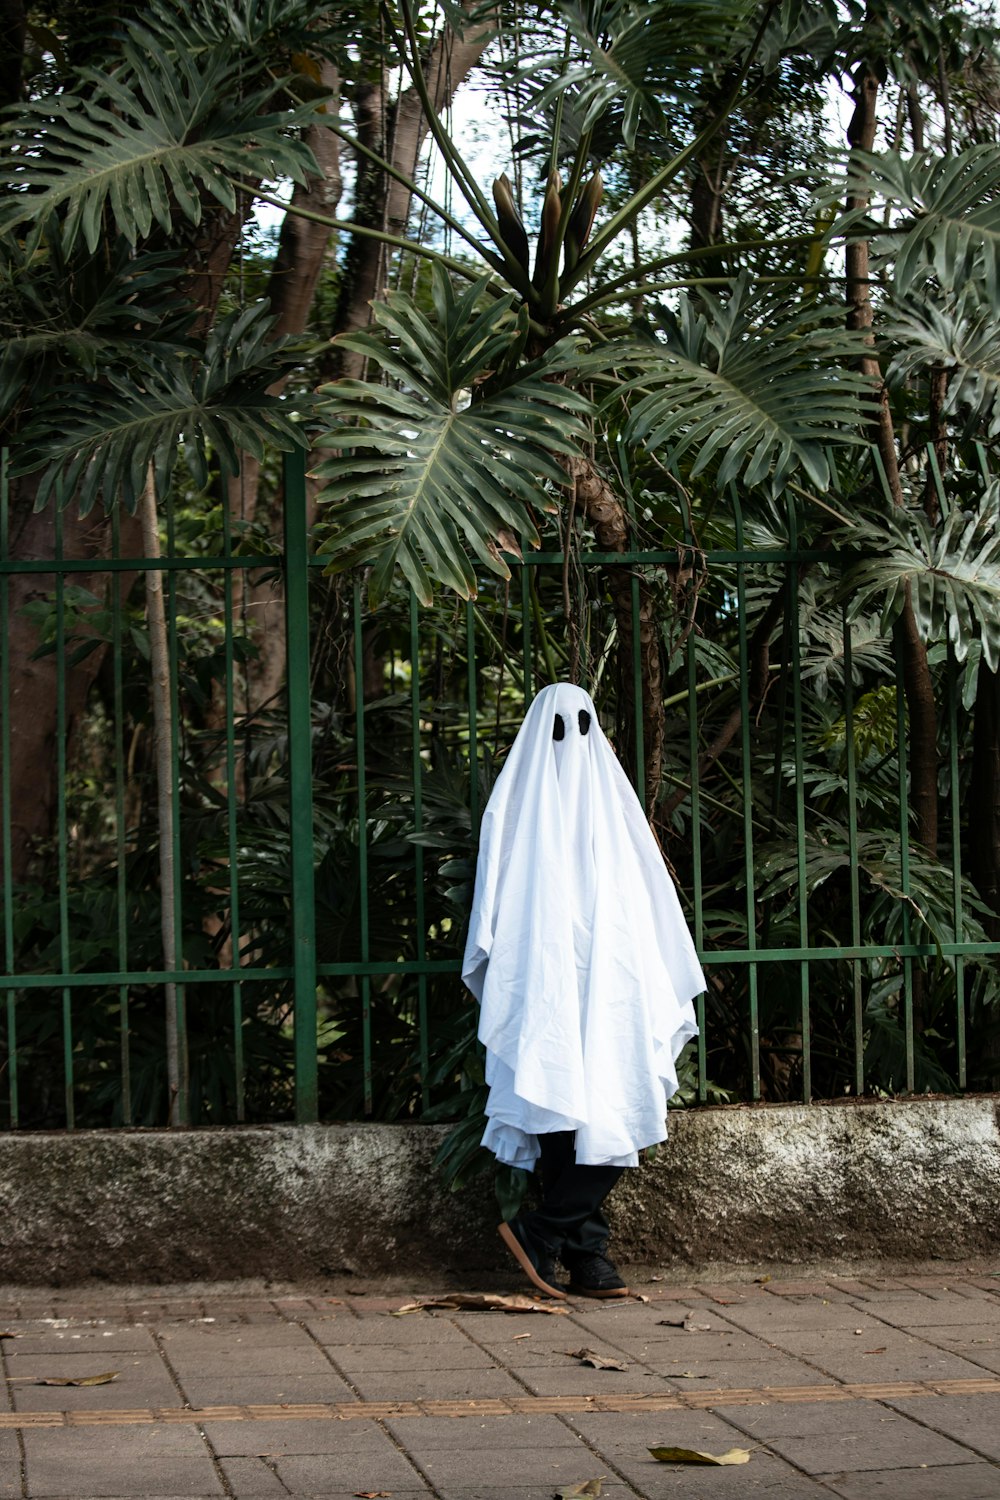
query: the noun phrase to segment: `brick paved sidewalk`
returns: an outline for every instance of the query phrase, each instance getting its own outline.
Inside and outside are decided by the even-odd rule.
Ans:
[[[0,1347],[8,1401],[0,1416],[0,1496],[16,1500],[80,1500],[84,1497],[318,1497],[391,1496],[393,1500],[548,1500],[559,1488],[601,1477],[603,1496],[724,1500],[731,1496],[797,1500],[830,1495],[856,1500],[1000,1500],[1000,1270],[993,1274],[881,1279],[778,1280],[679,1287],[648,1279],[628,1303],[571,1302],[564,1313],[439,1310],[392,1314],[413,1297],[140,1294],[9,1294],[0,1300]],[[660,1444],[720,1453],[743,1446],[751,1457],[743,1467],[684,1467],[656,1462],[647,1450]],[[114,1383],[84,1386],[42,1385],[38,1380],[88,1377],[112,1371]],[[585,1348],[626,1366],[624,1370],[585,1367],[573,1353]]]

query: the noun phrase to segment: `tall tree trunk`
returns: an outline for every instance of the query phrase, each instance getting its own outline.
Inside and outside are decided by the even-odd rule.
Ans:
[[[910,802],[915,817],[917,841],[936,859],[938,846],[937,753],[937,710],[926,648],[918,629],[908,583],[904,603],[895,631],[902,658],[902,674],[909,721]],[[881,460],[893,505],[904,505],[895,434],[886,386],[874,347],[873,314],[870,290],[870,248],[867,240],[848,240],[846,248],[847,327],[862,331],[871,352],[861,357],[860,368],[871,379],[879,402],[871,436]],[[847,133],[852,153],[873,151],[875,142],[879,80],[866,61],[858,65],[854,80],[855,109]],[[917,1032],[925,1029],[927,1018],[926,974],[914,966],[911,991],[913,1022]],[[856,194],[847,196],[846,211],[868,208],[868,187],[859,185]],[[853,164],[856,173],[860,165],[855,156]],[[898,752],[901,757],[906,749],[900,744]]]
[[[58,664],[55,652],[35,658],[39,643],[38,627],[24,612],[29,605],[52,597],[54,574],[12,573],[8,585],[8,616],[0,625],[5,634],[9,676],[11,823],[11,869],[2,873],[13,884],[29,877],[54,827],[58,791],[56,751]],[[111,556],[112,529],[110,520],[101,513],[81,519],[71,507],[62,516],[62,548],[65,559],[93,559],[96,570],[72,575],[75,585],[103,599],[115,588],[124,600],[136,574],[101,572],[100,561]],[[30,478],[11,482],[11,527],[10,554],[12,561],[51,561],[55,555],[55,515],[52,507],[38,513],[32,509],[37,484]],[[107,649],[103,643],[75,664],[64,663],[66,727],[70,743]],[[121,515],[120,540],[122,556],[138,555],[142,547],[136,519]],[[78,626],[81,633],[87,632],[84,620]]]
[[[908,590],[897,632],[903,656],[903,680],[909,715],[911,800],[916,821],[917,839],[931,855],[936,857],[938,844],[937,755],[937,710],[925,645],[921,640]],[[880,456],[894,505],[904,505],[895,436],[886,387],[874,345],[868,241],[854,238],[846,246],[847,326],[864,332],[870,352],[862,356],[859,367],[872,381],[879,402],[871,436]],[[865,62],[855,72],[855,110],[848,129],[848,140],[853,152],[874,150],[877,121],[878,78]],[[847,212],[868,207],[869,197],[866,189],[860,185],[856,194],[847,198]]]
[[[605,570],[616,619],[618,638],[619,707],[625,732],[620,753],[630,773],[635,760],[635,735],[632,727],[641,716],[645,769],[644,786],[638,788],[648,814],[652,814],[661,781],[664,737],[662,665],[655,595],[642,574],[638,575],[638,622],[641,704],[635,703],[634,606],[633,585],[637,576],[631,568],[611,566]],[[588,459],[572,459],[569,470],[576,486],[576,499],[593,530],[600,551],[625,552],[630,548],[630,530],[626,510],[612,489]]]
[[[384,74],[377,82],[354,94],[357,137],[411,181],[415,177],[428,128],[420,97],[412,87],[404,91],[393,105],[388,102],[388,76]],[[371,317],[370,306],[384,291],[387,261],[383,245],[366,236],[355,235],[348,248],[341,289],[331,331],[333,335],[367,327]],[[470,25],[461,39],[448,29],[439,37],[423,70],[428,90],[437,115],[449,107],[458,88],[481,57],[491,35],[487,21]],[[412,199],[409,187],[382,172],[376,165],[361,159],[358,166],[358,197],[354,213],[358,223],[399,236],[405,233]],[[333,345],[324,370],[329,378],[362,378],[364,358]],[[471,0],[461,0],[464,11],[472,8]]]

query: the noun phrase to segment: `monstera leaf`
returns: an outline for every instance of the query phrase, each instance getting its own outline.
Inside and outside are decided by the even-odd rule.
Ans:
[[[378,331],[342,337],[342,346],[364,355],[390,384],[345,380],[321,389],[327,429],[316,445],[336,452],[314,470],[324,483],[318,499],[330,507],[320,551],[331,558],[328,572],[366,563],[372,566],[369,587],[373,600],[384,595],[397,565],[422,602],[430,602],[433,582],[445,583],[464,598],[476,597],[476,565],[509,577],[500,549],[516,551],[520,536],[538,544],[531,509],[553,510],[556,505],[546,485],[566,482],[558,455],[572,456],[586,437],[590,401],[561,381],[575,368],[576,343],[564,340],[533,361],[519,362],[528,333],[527,312],[514,316],[511,295],[485,300],[487,279],[458,295],[441,269],[435,267],[433,317],[400,292],[373,307]]]
[[[920,295],[905,299],[888,321],[886,332],[901,345],[890,369],[890,376],[921,374],[937,367],[950,375],[944,402],[945,414],[967,417],[971,424],[982,423],[985,437],[994,438],[1000,433],[1000,331],[994,306],[980,284],[973,283],[945,301],[946,293],[920,283]]]
[[[870,520],[860,521],[844,539],[867,554],[845,573],[840,591],[853,616],[880,603],[884,627],[904,608],[908,592],[922,638],[927,641],[950,639],[958,661],[964,662],[974,642],[979,641],[986,664],[995,671],[1000,663],[1000,481],[993,480],[986,489],[976,510],[967,512],[954,505],[940,530],[934,528],[920,509],[888,515],[880,525]]]
[[[0,231],[13,232],[31,224],[33,243],[56,215],[60,219],[63,249],[68,252],[81,238],[92,253],[106,236],[109,214],[117,232],[130,243],[148,237],[155,223],[169,234],[177,217],[199,223],[206,195],[236,213],[239,181],[290,177],[299,183],[318,168],[309,147],[291,132],[314,118],[319,104],[275,108],[276,84],[270,77],[263,87],[244,91],[246,56],[236,41],[189,49],[132,19],[117,71],[80,70],[79,90],[25,103],[7,124],[5,149],[0,154],[0,180],[8,189],[0,214]]]
[[[972,276],[983,276],[991,305],[996,307],[1000,285],[1000,145],[983,144],[943,157],[926,152],[909,158],[893,153],[873,155],[857,152],[851,170],[857,186],[872,189],[874,219],[879,220],[883,204],[891,207],[900,232],[895,244],[894,277],[897,294],[905,294],[924,269],[930,266],[942,287],[958,288]]]
[[[829,485],[830,471],[826,448],[832,443],[862,442],[859,427],[872,391],[868,381],[845,366],[862,351],[858,337],[843,330],[831,315],[825,321],[814,312],[789,312],[778,304],[767,305],[746,275],[735,281],[731,296],[723,303],[702,292],[699,303],[683,299],[678,318],[665,318],[658,336],[634,347],[635,361],[642,372],[624,386],[636,397],[625,432],[629,441],[669,450],[674,460],[693,460],[693,475],[717,464],[720,486],[741,476],[745,485],[781,484],[797,470],[822,490]]]
[[[22,431],[11,469],[13,475],[42,471],[35,506],[40,510],[52,496],[60,506],[75,498],[83,515],[102,497],[107,509],[118,503],[133,511],[152,464],[158,493],[165,494],[182,447],[197,485],[207,484],[209,447],[225,474],[239,473],[241,450],[262,459],[267,444],[285,451],[306,445],[305,433],[293,420],[290,405],[267,390],[286,375],[294,355],[287,351],[288,340],[270,338],[274,323],[265,301],[227,315],[212,329],[202,353],[178,351],[172,358],[150,358],[137,379],[135,369],[108,370],[100,381],[79,380],[59,386]]]
[[[663,99],[689,100],[704,69],[730,57],[746,42],[746,21],[756,8],[752,0],[674,0],[668,5],[661,0],[601,0],[583,5],[571,0],[559,0],[556,8],[576,43],[580,61],[567,67],[557,54],[532,60],[524,74],[533,79],[555,69],[556,75],[537,98],[536,106],[543,109],[562,93],[571,93],[574,114],[582,120],[581,129],[590,130],[615,102],[623,109],[622,132],[626,146],[633,148],[641,121],[661,132],[665,127]]]

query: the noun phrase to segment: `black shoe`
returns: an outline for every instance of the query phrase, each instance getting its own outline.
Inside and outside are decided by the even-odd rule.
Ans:
[[[628,1296],[628,1287],[621,1278],[614,1264],[600,1250],[572,1255],[568,1261],[564,1258],[570,1273],[569,1293],[596,1298],[615,1298]]]
[[[498,1233],[525,1273],[535,1286],[552,1297],[565,1300],[565,1292],[559,1288],[555,1281],[555,1255],[531,1236],[521,1221],[515,1218],[498,1226]]]

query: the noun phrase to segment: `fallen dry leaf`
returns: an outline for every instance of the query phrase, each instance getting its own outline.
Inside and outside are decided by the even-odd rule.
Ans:
[[[755,1278],[755,1284],[759,1284],[761,1285],[769,1283],[772,1279],[770,1275],[767,1275]]]
[[[649,1300],[649,1297],[641,1293],[636,1292],[632,1294],[633,1299],[641,1303],[648,1304]]]
[[[576,1500],[576,1497],[599,1497],[602,1492],[602,1481],[605,1476],[574,1484],[569,1484],[559,1487],[555,1492],[556,1500]]]
[[[661,1462],[678,1463],[703,1464],[717,1466],[746,1464],[750,1458],[750,1451],[742,1448],[734,1448],[721,1455],[714,1455],[706,1452],[680,1447],[656,1447],[648,1450],[654,1458]]]
[[[691,1371],[682,1371],[673,1376],[673,1378],[700,1379],[706,1379],[710,1378],[709,1374],[705,1374]]]
[[[658,1326],[678,1327],[690,1332],[701,1331],[711,1331],[711,1324],[697,1322],[691,1312],[678,1316],[670,1317],[659,1320]]]
[[[512,1341],[519,1341],[532,1338],[530,1333],[521,1333],[515,1336],[514,1334]]]
[[[8,1331],[0,1331],[0,1339],[6,1339],[4,1338],[12,1339],[21,1337],[23,1335],[18,1332]]]
[[[353,1492],[355,1496],[362,1500],[386,1500],[386,1497],[391,1497],[392,1492],[384,1491],[369,1491],[367,1492]]]
[[[870,1349],[866,1351],[862,1351],[866,1354],[878,1355],[886,1352],[887,1346],[881,1346],[881,1347]]]
[[[75,1377],[43,1377],[35,1379],[32,1383],[39,1386],[80,1387],[88,1387],[102,1385],[115,1381],[118,1377],[119,1372],[113,1371],[94,1375]]]
[[[391,1316],[398,1316],[425,1309],[476,1310],[494,1310],[516,1312],[533,1312],[568,1315],[569,1309],[558,1305],[535,1301],[530,1297],[518,1294],[512,1295],[465,1293],[458,1292],[437,1297],[433,1297],[406,1304],[393,1312]]]
[[[581,1364],[590,1366],[596,1369],[608,1369],[624,1371],[628,1368],[626,1364],[618,1360],[604,1357],[589,1349],[583,1348],[576,1351],[564,1351],[567,1356],[579,1360]]]

